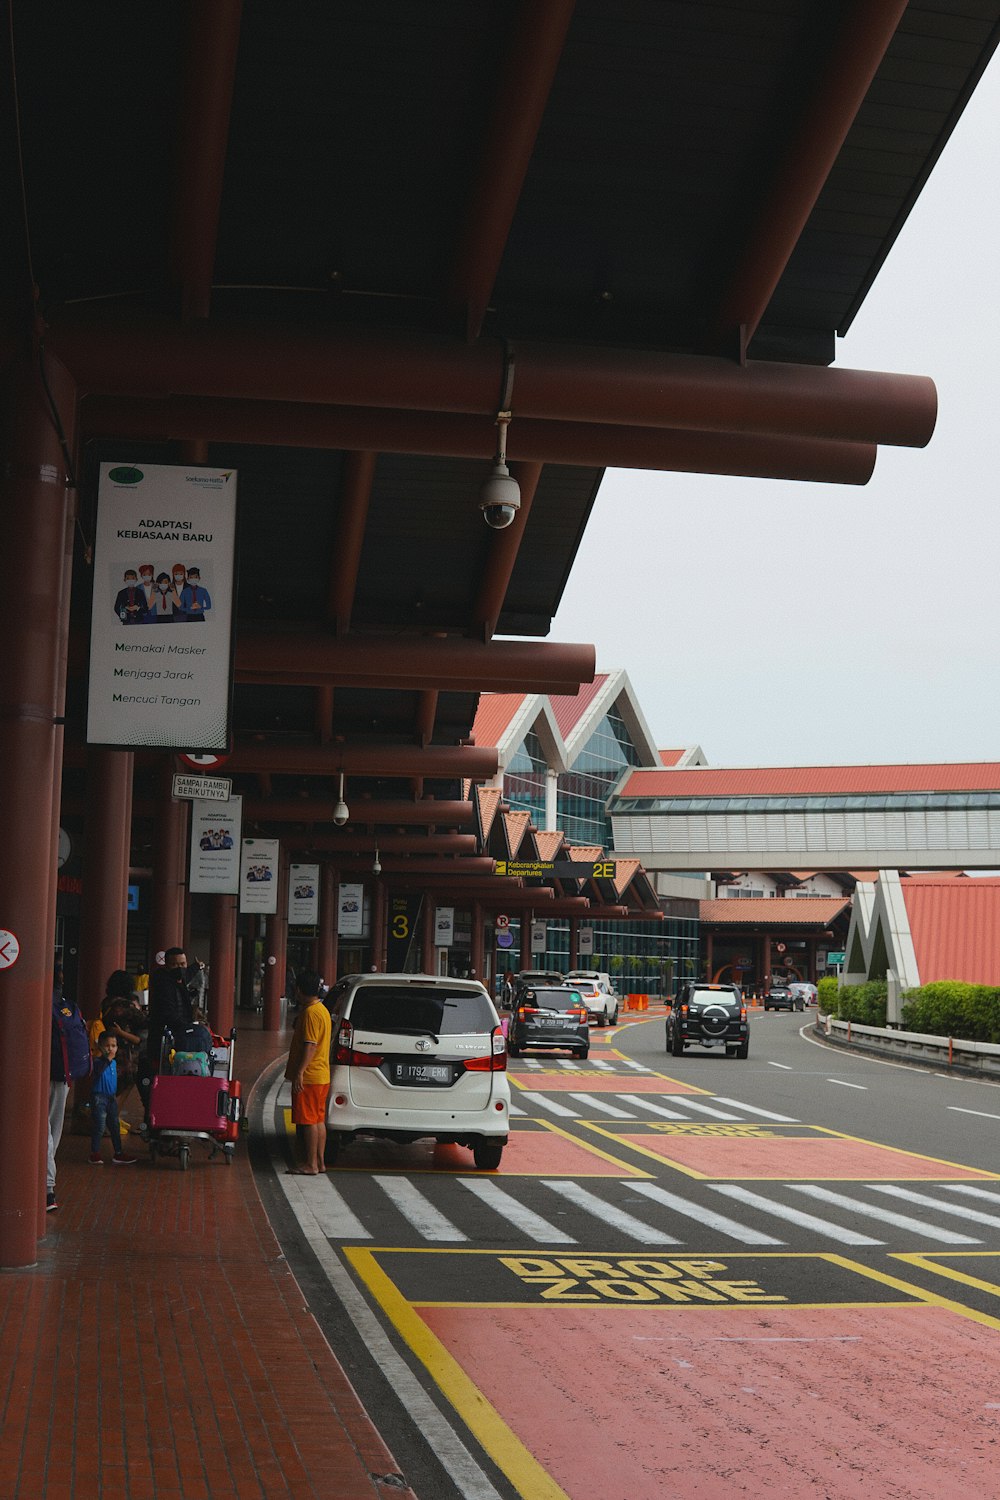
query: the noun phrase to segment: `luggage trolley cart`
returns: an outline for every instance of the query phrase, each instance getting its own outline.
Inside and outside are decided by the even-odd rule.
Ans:
[[[206,1055],[206,1076],[171,1073],[167,1060],[173,1042],[169,1032],[164,1034],[160,1062],[161,1071],[152,1078],[147,1135],[150,1159],[154,1164],[159,1156],[178,1156],[181,1170],[188,1169],[192,1141],[205,1140],[210,1144],[209,1161],[221,1150],[226,1166],[230,1166],[242,1115],[241,1084],[234,1078],[235,1032],[235,1028],[229,1033],[226,1059],[220,1056],[223,1048],[214,1048],[210,1056]]]

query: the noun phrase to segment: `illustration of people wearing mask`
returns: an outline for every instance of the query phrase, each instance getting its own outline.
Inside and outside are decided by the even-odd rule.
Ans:
[[[179,622],[187,619],[182,602],[182,595],[186,585],[186,567],[181,564],[175,564],[172,570],[172,581],[173,591],[176,598],[175,620]]]
[[[142,617],[142,622],[151,622],[155,619],[156,589],[154,581],[154,569],[152,565],[141,565],[139,569],[140,584],[145,600],[145,608]]]
[[[212,606],[211,598],[207,590],[201,586],[200,570],[193,565],[187,572],[187,583],[180,593],[181,603],[187,620],[191,622],[197,621],[205,622],[205,610],[210,610]]]
[[[139,584],[135,570],[127,569],[124,574],[124,586],[118,593],[115,600],[114,611],[123,624],[131,624],[142,623],[147,609],[145,594]]]
[[[154,611],[152,617],[155,623],[175,623],[183,617],[180,600],[168,574],[160,573],[156,579]]]

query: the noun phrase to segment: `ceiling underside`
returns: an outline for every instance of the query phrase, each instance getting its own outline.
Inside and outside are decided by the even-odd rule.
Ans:
[[[933,424],[926,387],[844,384],[828,366],[999,39],[995,0],[768,0],[523,0],[338,0],[219,0],[211,6],[104,0],[11,0],[12,78],[0,133],[2,349],[30,328],[34,284],[48,353],[68,364],[80,391],[81,542],[73,573],[75,630],[85,632],[91,578],[85,555],[99,461],[200,462],[239,470],[239,629],[280,632],[290,645],[283,681],[238,672],[233,716],[237,743],[324,751],[293,779],[333,774],[343,745],[413,747],[412,765],[357,794],[455,797],[462,773],[423,773],[421,754],[468,738],[478,685],[433,671],[450,642],[548,634],[606,465],[865,480],[879,441],[925,442]],[[426,682],[312,680],[297,670],[295,642],[417,637],[431,642]],[[510,440],[525,503],[513,527],[497,534],[483,526],[477,495],[494,450],[505,350],[514,356]],[[80,688],[70,691],[69,725],[80,730]]]

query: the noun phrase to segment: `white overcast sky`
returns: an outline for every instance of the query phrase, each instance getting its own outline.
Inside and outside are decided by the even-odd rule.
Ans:
[[[928,375],[938,384],[939,416],[935,435],[925,450],[880,448],[873,479],[863,488],[623,470],[607,471],[550,638],[596,643],[599,669],[626,668],[658,747],[701,744],[712,766],[1000,760],[1000,524],[997,501],[1000,448],[1000,55],[992,60],[846,338],[837,342],[839,366]]]

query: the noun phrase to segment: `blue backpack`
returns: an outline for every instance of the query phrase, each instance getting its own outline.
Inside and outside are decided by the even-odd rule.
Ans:
[[[91,1051],[87,1029],[78,1007],[59,993],[54,993],[52,1008],[52,1038],[51,1075],[55,1080],[69,1082],[89,1077],[92,1069]]]

